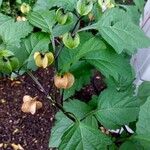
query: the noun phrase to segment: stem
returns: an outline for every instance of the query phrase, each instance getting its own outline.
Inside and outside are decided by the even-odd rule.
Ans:
[[[32,79],[38,86],[40,88],[43,93],[47,95],[47,93],[41,84],[37,79],[32,73],[33,72],[28,71],[30,72],[27,72],[28,74]]]
[[[71,33],[73,34],[71,35],[74,35],[78,28],[78,26],[80,22],[80,21],[83,17],[82,15],[77,21],[73,28]]]
[[[60,109],[64,114],[65,115],[71,120],[74,122],[76,122],[77,119],[76,118],[74,115],[74,114],[71,113],[66,111],[62,106],[63,105],[61,105],[54,100],[49,96],[46,97],[51,101],[53,105]]]
[[[33,80],[41,89],[46,96],[52,103],[52,104],[62,111],[66,116],[74,122],[77,120],[75,116],[73,116],[75,115],[71,113],[66,111],[62,106],[62,105],[58,103],[54,100],[53,100],[51,96],[47,95],[47,93],[43,87],[37,79],[38,78],[35,78],[33,74],[30,72],[28,72],[29,75]]]

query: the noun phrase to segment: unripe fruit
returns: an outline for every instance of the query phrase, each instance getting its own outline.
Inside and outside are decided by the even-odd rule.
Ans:
[[[69,49],[73,49],[77,47],[78,47],[78,46],[80,43],[80,38],[78,33],[77,33],[72,37],[71,33],[67,33],[63,35],[63,39],[62,39],[65,46],[69,48]]]
[[[93,2],[92,1],[84,0],[78,0],[77,4],[77,8],[76,8],[78,13],[82,16],[85,16],[86,15],[92,10],[93,6]]]
[[[54,57],[53,53],[49,52],[44,55],[43,55],[39,52],[35,52],[34,54],[34,58],[35,62],[38,67],[42,67],[45,68],[52,64],[54,60]]]
[[[20,8],[21,12],[24,14],[30,13],[29,12],[31,9],[30,5],[26,3],[22,3],[21,7]]]
[[[110,0],[98,0],[98,2],[101,8],[102,8],[102,12],[103,12],[107,9],[113,8],[115,6],[113,2]]]
[[[55,75],[54,78],[54,83],[57,88],[62,89],[68,89],[73,86],[75,79],[73,75],[74,74],[69,73],[65,73],[63,76]]]
[[[56,19],[59,24],[63,24],[62,25],[66,23],[68,17],[68,13],[64,14],[66,13],[63,13],[63,11],[60,7],[56,12]]]

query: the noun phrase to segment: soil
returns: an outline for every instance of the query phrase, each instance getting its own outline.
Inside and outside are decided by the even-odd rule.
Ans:
[[[30,76],[26,74],[14,80],[6,78],[1,78],[0,81],[0,150],[13,150],[11,144],[19,144],[26,150],[49,150],[48,145],[50,134],[50,132],[54,122],[54,116],[57,111],[45,97],[43,93],[38,89],[35,83]],[[86,101],[90,100],[93,94],[96,94],[103,90],[106,87],[102,81],[102,77],[99,73],[95,73],[95,76],[91,80],[91,84],[87,85],[80,91],[75,94],[75,98]],[[53,81],[54,71],[52,68],[44,69],[45,70],[40,69],[34,73],[34,75],[45,89],[47,89],[46,93],[49,93],[54,98],[58,100],[60,99],[59,93],[53,85]],[[42,109],[38,110],[35,115],[23,113],[21,110],[21,106],[23,102],[22,98],[25,95],[29,95],[33,97],[37,96],[39,100],[43,103]]]

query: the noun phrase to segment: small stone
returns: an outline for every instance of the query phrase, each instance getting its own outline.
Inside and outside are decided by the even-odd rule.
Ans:
[[[0,143],[0,148],[2,148],[4,144],[2,143]]]

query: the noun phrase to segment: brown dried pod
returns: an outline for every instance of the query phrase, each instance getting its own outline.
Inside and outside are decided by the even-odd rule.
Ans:
[[[23,103],[21,109],[23,112],[28,113],[34,114],[37,112],[35,111],[39,109],[42,108],[42,103],[39,101],[37,101],[37,97],[33,98],[28,95],[25,95],[23,98]]]
[[[75,79],[73,75],[74,74],[72,74],[68,72],[69,73],[65,73],[63,76],[55,75],[54,78],[54,83],[57,88],[62,89],[68,89],[73,86]]]

